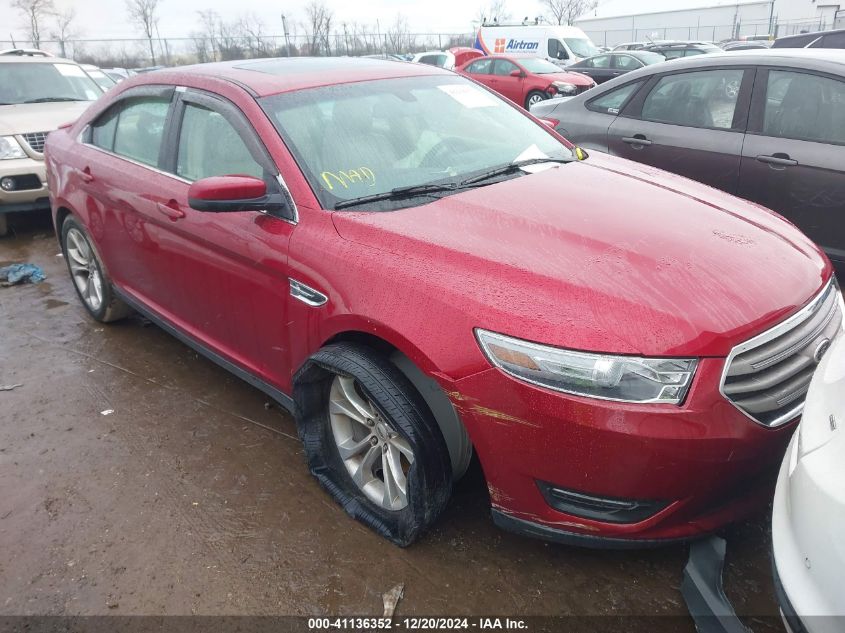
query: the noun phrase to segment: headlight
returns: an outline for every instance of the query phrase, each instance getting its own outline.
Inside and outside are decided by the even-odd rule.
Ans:
[[[573,94],[577,92],[577,88],[574,84],[556,81],[551,84],[555,87],[560,94],[568,95]]]
[[[481,347],[491,363],[516,378],[562,392],[595,398],[636,403],[667,403],[678,404],[682,402],[691,383],[697,363],[697,359],[651,358],[607,355],[572,351],[532,343],[476,328],[476,334]]]
[[[16,139],[12,136],[0,136],[0,160],[24,158],[27,156]]]

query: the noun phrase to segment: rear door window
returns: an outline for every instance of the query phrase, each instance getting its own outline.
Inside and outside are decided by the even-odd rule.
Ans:
[[[624,107],[631,97],[637,90],[641,86],[642,82],[634,82],[612,90],[604,95],[592,100],[587,103],[587,108],[594,111],[608,114],[617,115]]]
[[[613,58],[613,67],[622,70],[629,71],[637,69],[643,66],[642,62],[630,55],[615,55]]]
[[[766,136],[830,143],[845,143],[845,82],[807,73],[774,70],[769,72],[762,133]]]
[[[493,61],[491,58],[486,58],[477,61],[471,64],[467,68],[467,72],[474,74],[491,74]]]
[[[446,61],[446,55],[426,55],[421,57],[419,61],[424,64],[443,67]]]
[[[137,99],[120,110],[115,131],[113,149],[114,153],[137,161],[150,166],[157,166],[164,134],[165,124],[170,104],[169,100],[154,98]]]
[[[498,59],[494,61],[493,68],[493,74],[499,76],[508,76],[514,71],[518,71],[519,69],[515,64],[507,60],[502,59]]]
[[[610,67],[611,63],[611,56],[607,55],[600,55],[591,58],[587,60],[585,60],[584,65],[589,68],[606,69]]]
[[[716,69],[712,70],[674,74],[662,77],[652,89],[645,99],[642,110],[642,119],[655,122],[703,128],[730,129],[733,125],[733,120],[744,72],[742,69]]]

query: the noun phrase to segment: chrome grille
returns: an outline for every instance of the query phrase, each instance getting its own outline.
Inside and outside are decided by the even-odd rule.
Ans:
[[[34,152],[43,153],[43,151],[48,132],[35,132],[31,133],[22,134],[27,143]]]
[[[799,312],[773,328],[734,348],[727,358],[720,391],[732,404],[758,423],[768,427],[779,426],[797,417],[801,412],[812,375],[825,348],[842,329],[843,312],[841,294],[832,281],[827,287]]]

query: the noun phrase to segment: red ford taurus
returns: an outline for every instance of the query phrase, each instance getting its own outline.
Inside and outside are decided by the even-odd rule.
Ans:
[[[145,74],[123,82],[88,109],[76,123],[48,136],[46,151],[54,220],[73,284],[90,316],[105,323],[137,311],[293,412],[312,474],[348,513],[401,546],[412,542],[437,519],[475,452],[483,470],[496,522],[504,528],[556,541],[628,547],[691,536],[736,520],[767,503],[777,466],[801,409],[821,341],[842,330],[842,299],[825,256],[794,227],[767,210],[657,169],[598,154],[587,157],[525,112],[463,77],[434,67],[367,60],[285,59],[210,64]]]
[[[575,72],[569,72],[544,59],[533,56],[489,56],[468,62],[457,68],[458,72],[463,73],[527,109],[536,103],[555,96],[574,96],[595,86],[596,82],[589,76]]]

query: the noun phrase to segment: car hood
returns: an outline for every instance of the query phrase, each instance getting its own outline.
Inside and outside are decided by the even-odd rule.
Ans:
[[[584,74],[572,71],[573,72],[562,72],[545,74],[541,75],[542,77],[550,80],[551,81],[560,81],[577,85],[591,85],[595,82],[592,78]]]
[[[87,101],[79,102],[65,102],[26,104],[20,104],[0,106],[0,135],[24,134],[32,132],[42,132],[55,130],[61,125],[74,122],[92,103]]]
[[[468,314],[477,326],[532,340],[575,349],[649,355],[726,356],[731,347],[792,314],[817,293],[831,275],[830,264],[818,248],[796,228],[772,212],[678,176],[618,158],[593,154],[587,161],[571,163],[447,197],[425,205],[391,212],[335,212],[332,218],[341,237],[397,255],[422,293],[432,293]]]

